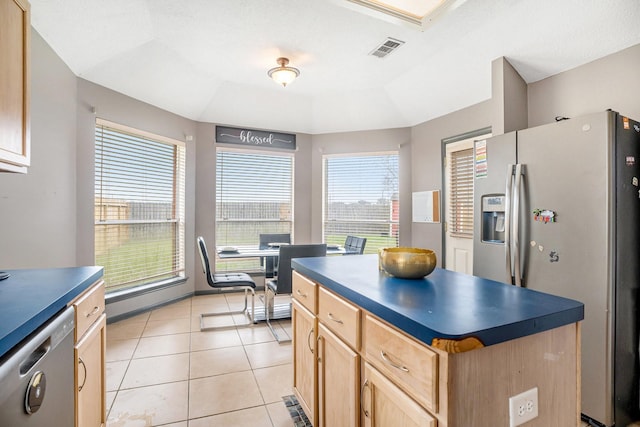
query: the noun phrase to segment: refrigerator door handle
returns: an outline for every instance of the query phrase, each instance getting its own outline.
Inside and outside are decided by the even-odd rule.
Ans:
[[[511,260],[511,199],[513,188],[513,184],[514,164],[509,164],[507,167],[506,179],[505,198],[505,222],[504,226],[505,232],[505,261],[507,277],[507,281],[513,284],[513,268]]]
[[[513,227],[512,237],[514,256],[514,269],[513,267],[515,282],[513,283],[517,286],[522,286],[522,280],[520,260],[521,253],[520,252],[520,244],[519,240],[520,234],[519,226],[520,220],[520,212],[521,190],[523,168],[521,164],[516,164],[515,169],[515,185],[513,191],[514,196],[513,205],[513,212],[512,210],[513,217],[512,221]]]

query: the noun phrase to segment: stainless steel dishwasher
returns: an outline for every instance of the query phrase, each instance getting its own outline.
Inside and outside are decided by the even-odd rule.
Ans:
[[[74,427],[74,345],[73,341],[74,319],[73,307],[69,307],[53,318],[9,352],[0,362],[0,427],[45,427]]]

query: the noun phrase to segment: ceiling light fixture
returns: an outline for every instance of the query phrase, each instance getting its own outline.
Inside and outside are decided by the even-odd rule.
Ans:
[[[268,74],[276,83],[281,84],[285,87],[292,82],[299,76],[300,72],[297,68],[287,66],[289,62],[288,58],[282,57],[277,59],[277,63],[281,66],[273,68],[268,71]]]

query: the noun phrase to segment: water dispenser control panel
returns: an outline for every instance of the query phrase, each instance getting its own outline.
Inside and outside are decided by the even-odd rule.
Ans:
[[[504,244],[505,234],[505,195],[503,194],[482,195],[482,208],[481,241],[487,243]]]

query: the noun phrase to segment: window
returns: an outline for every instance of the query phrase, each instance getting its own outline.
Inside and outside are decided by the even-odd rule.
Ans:
[[[324,156],[324,207],[323,233],[325,242],[329,244],[344,244],[347,235],[354,235],[367,238],[365,253],[377,253],[377,248],[398,246],[399,214],[398,153],[383,153],[382,154],[339,156]]]
[[[185,146],[180,142],[142,132],[98,119],[95,130],[95,263],[104,267],[104,278],[107,291],[113,292],[143,285],[160,284],[184,276],[185,158]]]
[[[235,150],[218,148],[216,158],[216,246],[258,246],[260,233],[293,233],[293,183],[294,161],[292,154],[273,154],[260,152]],[[260,269],[260,259],[246,259],[242,260],[216,260],[216,271],[256,271]]]
[[[449,205],[450,209],[450,218],[449,231],[452,236],[473,239],[473,199],[474,195],[473,188],[474,184],[473,179],[473,148],[456,151],[451,152],[450,181],[450,189],[449,193],[450,201]]]

